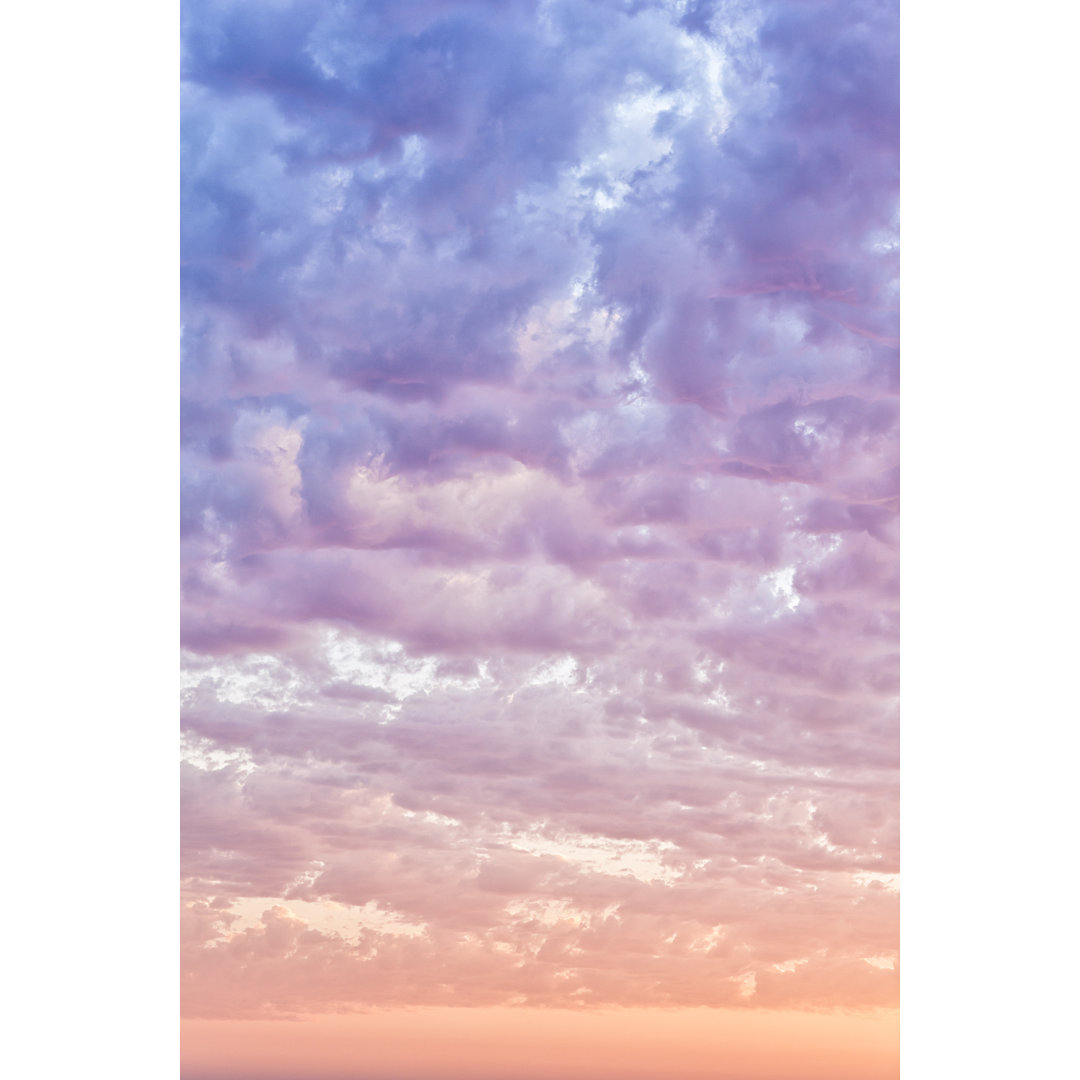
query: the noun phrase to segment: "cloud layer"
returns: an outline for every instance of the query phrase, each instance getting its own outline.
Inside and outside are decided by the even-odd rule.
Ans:
[[[821,1008],[895,1004],[897,828],[897,13],[893,2],[573,2],[339,3],[186,0],[183,54],[183,439],[184,849],[186,1009],[196,1016],[291,1015],[383,1004],[710,1005]]]

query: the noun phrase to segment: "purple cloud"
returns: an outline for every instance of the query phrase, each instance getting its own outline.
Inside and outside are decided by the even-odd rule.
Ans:
[[[622,1004],[873,1007],[895,1002],[897,830],[897,13],[894,3],[311,3],[187,0],[183,17],[183,414],[184,871],[187,1008],[198,1015],[285,1015],[382,1004]]]

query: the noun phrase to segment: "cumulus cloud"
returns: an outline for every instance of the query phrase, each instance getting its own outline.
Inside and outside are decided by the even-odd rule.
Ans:
[[[201,1016],[289,1015],[383,1003],[867,1007],[895,1003],[897,828],[897,14],[893,3],[595,2],[326,3],[187,0],[183,18],[183,416],[184,871],[186,1008]]]

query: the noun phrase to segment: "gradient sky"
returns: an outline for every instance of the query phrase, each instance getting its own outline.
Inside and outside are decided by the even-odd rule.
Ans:
[[[505,1077],[507,1031],[550,1032],[512,1076],[539,1077],[534,1056],[557,1044],[566,1077],[659,1075],[650,1052],[669,1076],[803,1080],[894,1076],[897,987],[898,16],[895,2],[603,0],[345,3],[262,0],[184,0],[182,70],[183,961],[189,1080],[294,1076],[284,1048],[306,1046],[303,1076],[355,1080]]]

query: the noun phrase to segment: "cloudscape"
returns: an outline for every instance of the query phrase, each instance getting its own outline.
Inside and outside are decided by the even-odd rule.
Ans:
[[[898,12],[892,0],[184,0],[182,7],[182,300],[183,992],[188,1080],[579,1077],[883,1078],[896,1076],[898,805]]]

